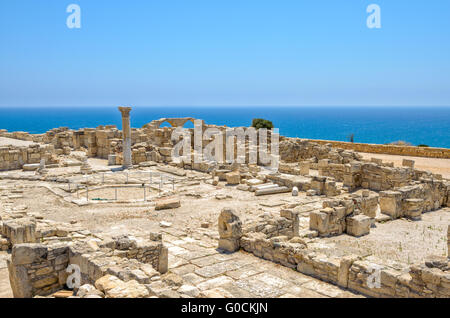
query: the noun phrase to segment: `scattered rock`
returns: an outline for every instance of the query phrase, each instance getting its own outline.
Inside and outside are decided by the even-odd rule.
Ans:
[[[172,226],[172,223],[171,222],[161,221],[159,225],[161,226],[159,227],[167,228]]]
[[[177,208],[181,206],[180,199],[176,197],[169,197],[167,198],[163,198],[156,200],[156,203],[155,210],[172,209]]]

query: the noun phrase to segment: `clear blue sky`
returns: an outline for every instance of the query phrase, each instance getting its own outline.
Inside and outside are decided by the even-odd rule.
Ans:
[[[137,106],[194,105],[199,106],[230,105],[450,105],[450,1],[446,0],[307,0],[68,0],[0,0],[0,106],[70,106],[131,105]],[[381,5],[382,29],[368,29],[366,7],[372,3]],[[82,29],[68,29],[66,8],[71,3],[80,4]]]

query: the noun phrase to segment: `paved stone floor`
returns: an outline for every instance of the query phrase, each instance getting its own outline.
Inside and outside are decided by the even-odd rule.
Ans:
[[[362,296],[302,274],[292,269],[261,259],[242,251],[231,254],[224,254],[217,250],[217,240],[208,238],[197,240],[189,237],[185,234],[174,229],[165,229],[163,235],[165,244],[169,249],[169,267],[172,272],[182,276],[186,284],[196,285],[207,297],[231,298],[235,297],[248,298],[271,298],[275,297],[292,298],[318,298],[329,297],[350,298]],[[6,265],[7,252],[0,252],[0,298],[12,297],[12,292],[9,283],[8,271]]]
[[[169,267],[171,271],[183,277],[186,282],[196,286],[206,295],[210,297],[237,297],[248,298],[281,297],[288,298],[335,297],[350,298],[362,296],[302,274],[292,269],[261,259],[242,251],[231,254],[225,254],[217,251],[217,240],[196,240],[188,236],[180,237],[175,229],[165,229],[164,241],[169,250]]]

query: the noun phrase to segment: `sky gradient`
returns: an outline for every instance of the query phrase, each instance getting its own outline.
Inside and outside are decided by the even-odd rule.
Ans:
[[[95,0],[0,0],[0,106],[105,106],[109,105],[164,106],[269,105],[273,106],[332,105],[358,106],[371,105],[421,105],[450,106],[450,1],[363,0],[151,0],[115,1]],[[366,7],[374,2],[381,7],[381,29],[368,29]],[[81,29],[68,29],[66,8],[71,2],[81,7]]]

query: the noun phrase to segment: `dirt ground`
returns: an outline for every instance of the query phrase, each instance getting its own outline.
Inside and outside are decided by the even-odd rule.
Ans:
[[[377,223],[370,229],[370,234],[359,238],[347,235],[319,239],[319,248],[327,254],[334,255],[344,255],[350,253],[366,257],[373,256],[388,263],[392,262],[396,262],[410,265],[414,263],[422,263],[428,255],[447,256],[447,227],[450,222],[450,208],[445,208],[440,210],[422,214],[422,220],[418,221],[413,221],[406,219],[400,219],[391,221],[384,223]],[[320,244],[326,244],[325,248],[321,247]]]
[[[68,198],[76,198],[78,195],[68,193],[66,199],[57,196],[42,186],[37,187],[31,182],[22,182],[22,186],[26,188],[22,198],[14,199],[14,204],[28,206],[29,210],[38,211],[40,215],[46,219],[64,222],[74,222],[94,233],[107,233],[111,235],[124,234],[137,235],[148,232],[161,230],[160,221],[169,222],[172,230],[191,234],[201,240],[202,236],[218,239],[217,222],[221,209],[229,206],[239,212],[244,225],[257,220],[260,215],[267,212],[278,215],[281,207],[287,204],[313,209],[321,209],[324,197],[307,197],[305,193],[300,193],[297,198],[288,193],[256,197],[253,192],[239,190],[234,186],[227,186],[224,181],[215,186],[194,179],[204,177],[200,172],[189,172],[187,177],[190,181],[179,179],[175,189],[176,195],[181,198],[181,208],[156,211],[154,200],[159,193],[155,190],[147,192],[147,201],[143,202],[143,188],[118,188],[119,200],[128,199],[138,201],[133,203],[108,202],[91,200],[89,205],[79,206],[66,200]],[[313,239],[309,245],[313,248],[330,255],[344,255],[352,253],[364,256],[372,255],[381,259],[387,259],[405,264],[420,262],[428,255],[446,255],[446,228],[450,221],[450,208],[443,209],[423,214],[422,221],[413,221],[402,219],[381,223],[375,223],[369,235],[358,238],[344,234],[336,237]],[[110,188],[89,191],[89,199],[98,198],[114,198],[114,190]],[[309,228],[309,212],[300,215],[300,230]],[[6,182],[14,185],[15,180]],[[205,229],[202,224],[208,224]]]
[[[398,167],[402,167],[402,159],[408,159],[415,160],[415,168],[421,170],[426,170],[438,174],[442,174],[443,178],[450,179],[450,159],[429,158],[419,157],[411,157],[395,155],[378,154],[368,153],[360,153],[364,159],[368,159],[373,158],[381,159],[386,162],[394,162],[394,166]]]
[[[16,146],[24,146],[26,147],[34,143],[30,141],[24,141],[16,139],[8,138],[4,137],[0,137],[0,146],[5,146],[9,145]]]

